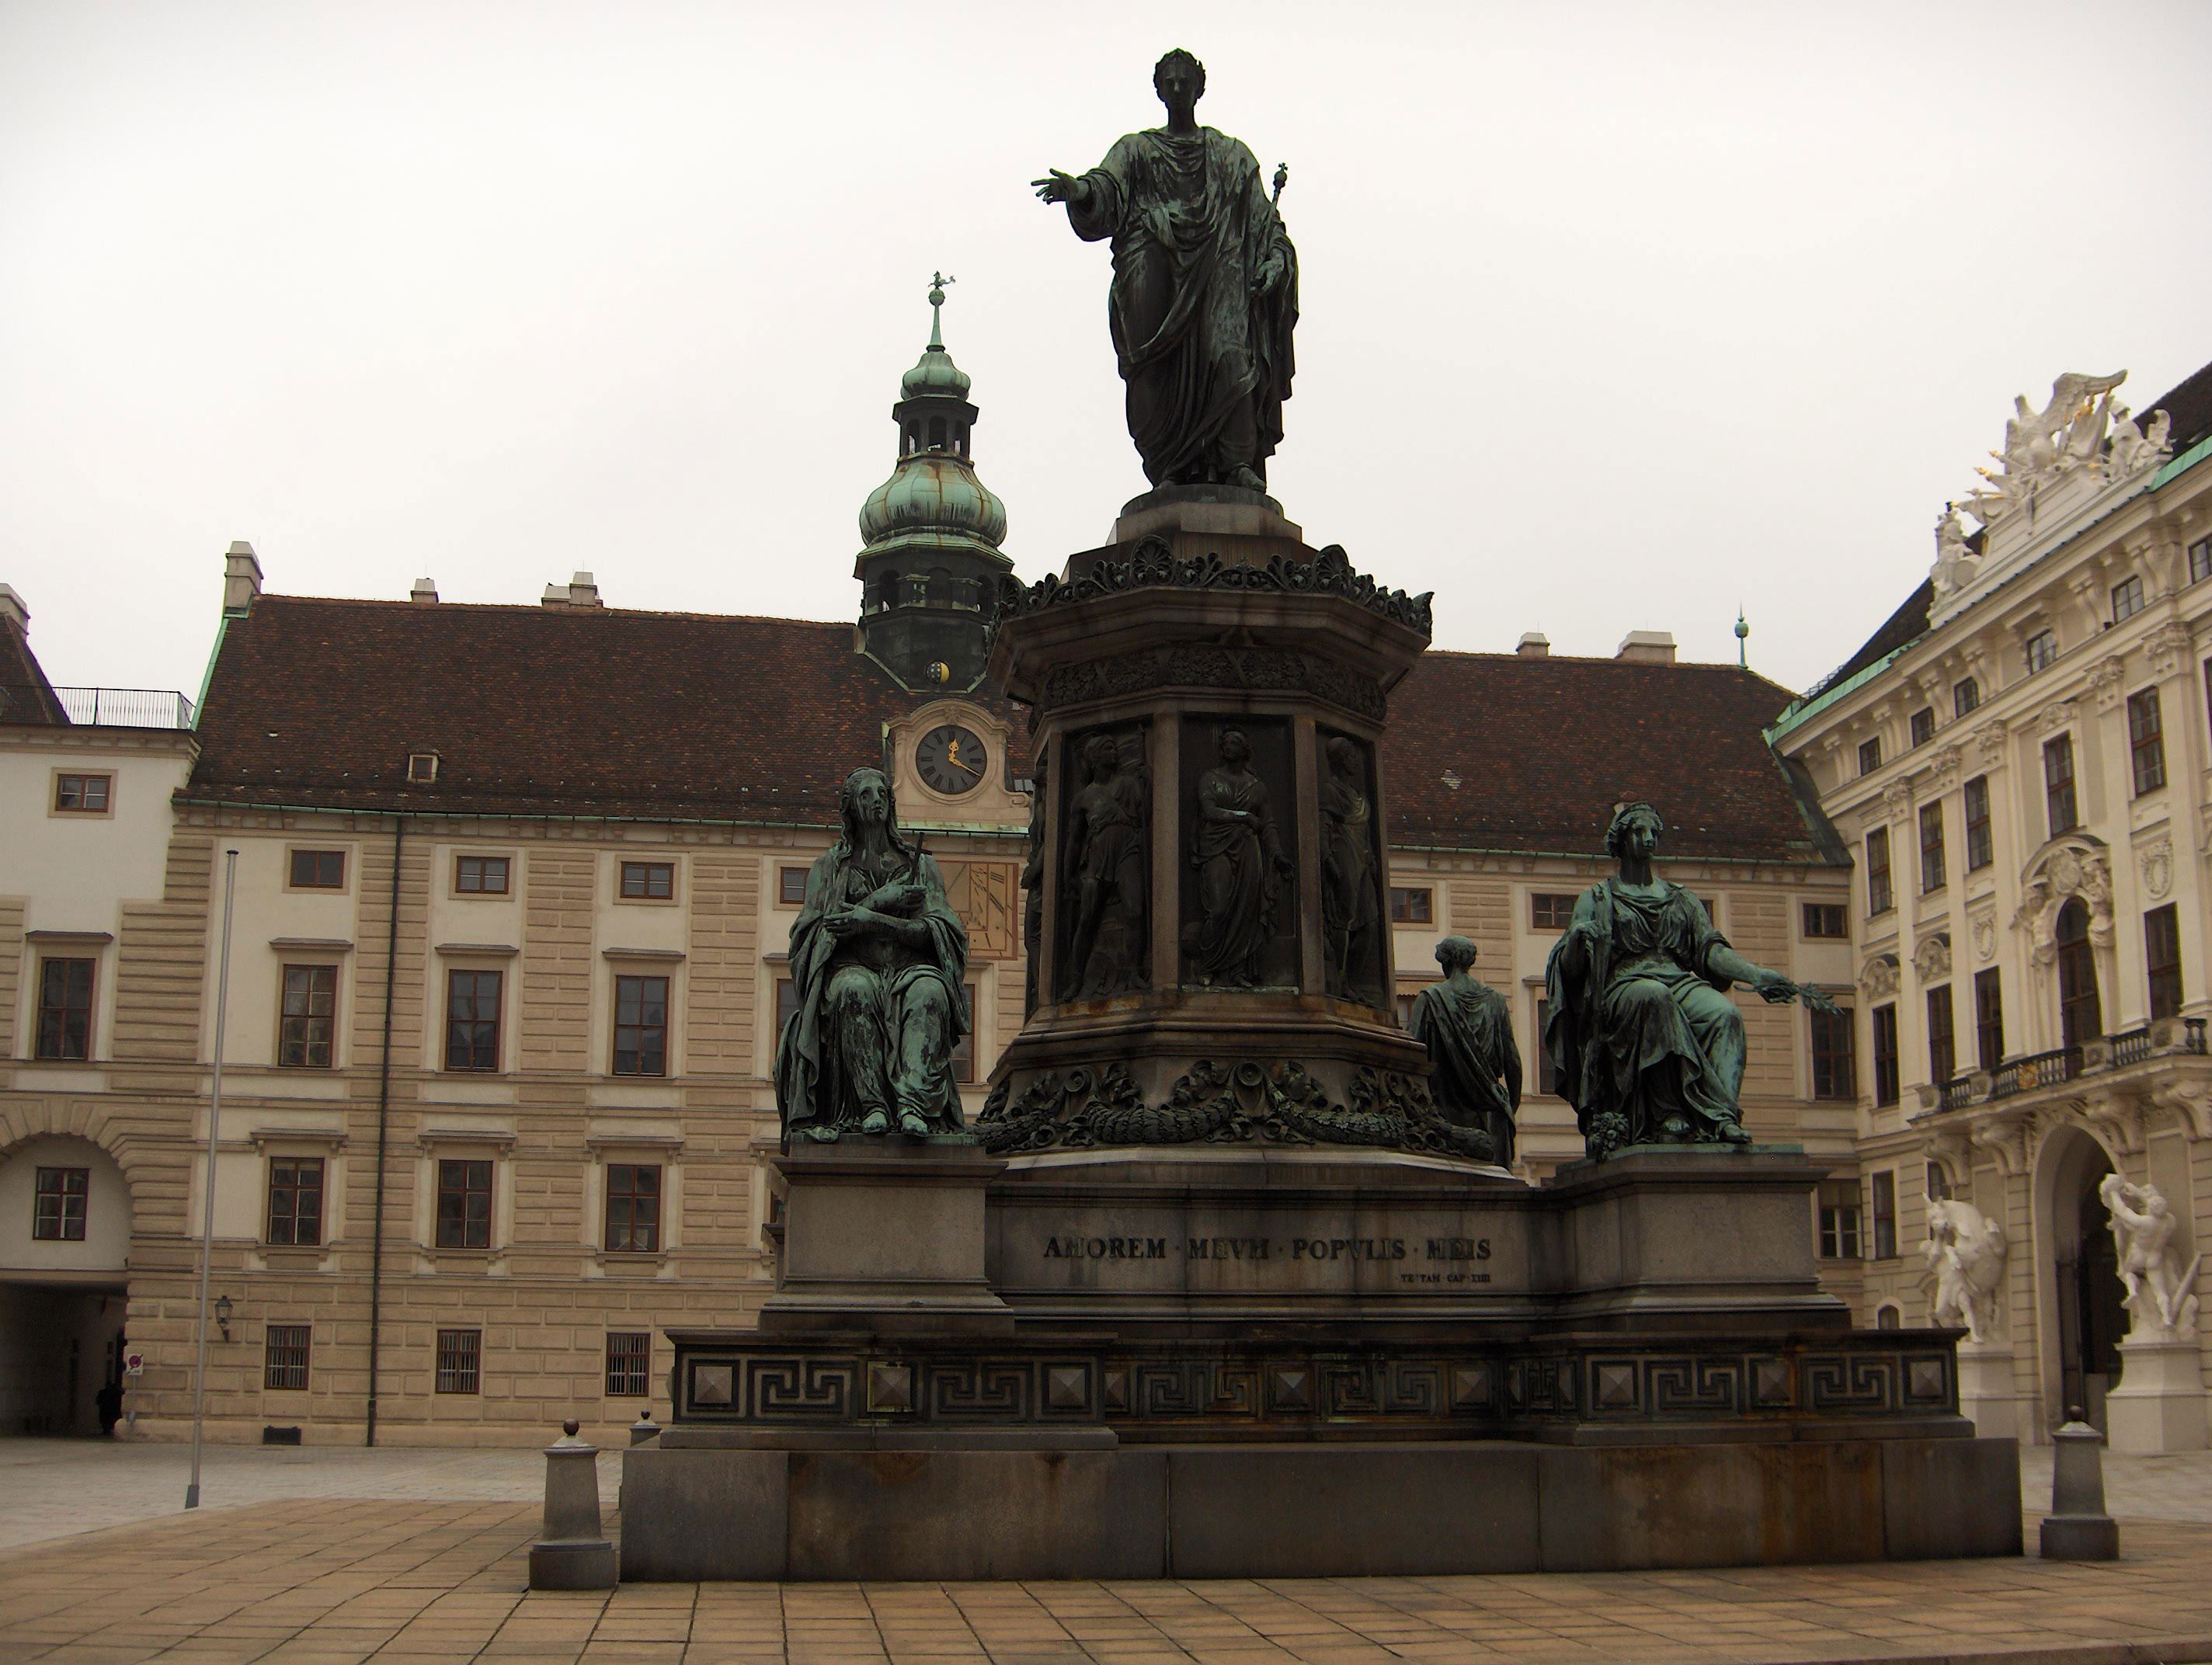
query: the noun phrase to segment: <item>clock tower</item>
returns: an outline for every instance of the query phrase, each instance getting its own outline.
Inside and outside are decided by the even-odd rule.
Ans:
[[[1006,525],[1003,504],[978,479],[970,457],[970,434],[979,411],[967,398],[971,380],[954,364],[941,339],[941,310],[950,277],[936,275],[928,293],[933,317],[930,338],[917,364],[905,374],[892,414],[899,433],[897,460],[892,476],[869,495],[859,517],[864,546],[856,559],[855,574],[863,585],[856,647],[910,690],[970,691],[983,678],[988,650],[985,633],[1000,579],[1012,565],[999,549]]]

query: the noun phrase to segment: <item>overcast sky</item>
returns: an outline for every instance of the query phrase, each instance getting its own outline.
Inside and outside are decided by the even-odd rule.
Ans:
[[[1094,165],[1118,134],[1159,122],[1149,69],[1170,45],[1194,50],[1210,76],[1200,117],[1291,170],[1282,206],[1302,264],[1297,381],[1270,486],[1312,544],[1342,543],[1362,570],[1436,596],[1438,646],[1500,652],[1540,629],[1560,653],[1609,655],[1628,629],[1671,629],[1688,659],[1731,659],[1740,601],[1754,667],[1798,688],[1840,661],[1927,571],[1938,509],[1970,486],[2017,392],[2042,404],[2057,373],[2130,371],[2123,398],[2141,406],[2211,357],[2212,5],[2174,4],[282,4],[0,3],[0,572],[32,608],[33,643],[56,682],[198,689],[217,620],[223,549],[250,539],[276,592],[401,599],[426,574],[447,600],[528,602],[580,567],[616,606],[849,618],[857,508],[896,455],[888,406],[927,337],[928,274],[953,273],[945,336],[981,410],[975,455],[1009,513],[1008,552],[1030,579],[1104,539],[1121,502],[1144,489],[1106,332],[1107,248],[1079,242],[1026,181]]]

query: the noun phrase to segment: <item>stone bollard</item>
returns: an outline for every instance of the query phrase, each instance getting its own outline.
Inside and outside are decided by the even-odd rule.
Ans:
[[[2107,1560],[2118,1559],[2118,1523],[2106,1512],[2101,1471],[2102,1435],[2080,1419],[2079,1407],[2072,1411],[2074,1418],[2054,1431],[2053,1495],[2051,1512],[2040,1527],[2040,1554],[2046,1559]]]
[[[638,1420],[629,1429],[629,1444],[633,1447],[644,1443],[658,1437],[662,1431],[652,1419],[649,1407],[641,1411]]]
[[[563,1424],[563,1437],[545,1449],[547,1469],[542,1536],[529,1550],[529,1586],[533,1589],[584,1590],[615,1588],[619,1579],[616,1551],[601,1532],[596,1469],[597,1449],[578,1437],[579,1423],[572,1419]]]

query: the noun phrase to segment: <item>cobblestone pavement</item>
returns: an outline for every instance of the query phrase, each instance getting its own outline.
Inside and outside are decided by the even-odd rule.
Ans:
[[[517,1504],[305,1500],[269,1503],[102,1532],[0,1554],[0,1659],[49,1665],[193,1661],[195,1665],[406,1665],[409,1661],[479,1661],[499,1665],[854,1665],[975,1661],[1002,1665],[1399,1662],[1525,1662],[1528,1665],[1659,1665],[1659,1662],[1965,1661],[2095,1665],[2212,1659],[2212,1525],[2136,1522],[2125,1527],[2125,1559],[2101,1565],[2008,1559],[1653,1573],[1346,1580],[853,1585],[632,1585],[605,1594],[526,1592],[525,1558],[533,1511]]]

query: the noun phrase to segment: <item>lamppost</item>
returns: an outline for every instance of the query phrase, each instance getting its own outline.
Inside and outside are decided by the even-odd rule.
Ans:
[[[212,1076],[208,1116],[197,1334],[197,1355],[191,1472],[184,1508],[197,1509],[199,1502],[204,1398],[210,1309],[209,1299],[215,1207],[217,1152],[236,865],[239,851],[233,848],[226,852],[224,903],[216,992]],[[228,1340],[228,1296],[224,1296],[219,1310],[224,1340]]]

